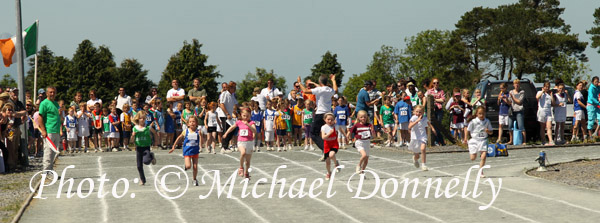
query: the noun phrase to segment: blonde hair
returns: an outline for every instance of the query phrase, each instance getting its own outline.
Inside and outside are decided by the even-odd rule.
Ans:
[[[329,116],[333,117],[335,120],[335,117],[333,113],[329,112],[323,115],[325,116],[323,118],[324,120]]]
[[[514,81],[513,79],[513,84],[519,84],[520,82],[520,80],[519,79],[515,79]]]
[[[146,111],[144,110],[139,110],[141,111],[137,112],[133,119],[133,122],[138,125],[140,125],[140,119],[143,122],[145,122],[145,118],[147,115]]]
[[[366,111],[364,110],[360,110],[357,115],[357,118],[364,117],[362,116],[367,117],[367,122],[368,120],[368,115]]]
[[[424,111],[424,107],[421,105],[416,105],[413,110],[413,112],[416,112],[417,110]]]

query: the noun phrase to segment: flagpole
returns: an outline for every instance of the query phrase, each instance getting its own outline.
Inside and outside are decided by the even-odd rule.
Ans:
[[[21,0],[15,0],[16,6],[16,18],[17,24],[16,41],[15,48],[17,56],[18,70],[18,85],[19,93],[18,97],[21,102],[25,101],[24,73],[24,63],[23,40],[23,33],[21,17]],[[21,136],[20,141],[20,148],[22,156],[25,166],[29,165],[28,159],[27,142],[27,135],[26,126],[23,122],[20,127]]]
[[[34,83],[33,90],[31,93],[33,96],[32,104],[36,102],[37,92],[37,76],[38,60],[37,45],[39,44],[36,44],[36,53],[34,56]],[[36,37],[36,41],[38,40],[39,34],[39,20],[36,20],[36,30],[37,28]]]

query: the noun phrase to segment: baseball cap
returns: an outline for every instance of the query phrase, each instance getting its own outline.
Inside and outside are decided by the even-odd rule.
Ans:
[[[409,82],[405,85],[408,87],[409,86],[413,86],[415,85],[411,82]]]
[[[370,81],[368,80],[364,82],[364,86],[369,86],[374,84]]]
[[[454,96],[461,96],[461,94],[457,92],[458,93],[454,93]]]
[[[38,90],[38,94],[42,94],[46,92],[45,91],[43,88],[41,88]]]
[[[11,96],[6,92],[4,92],[0,94],[0,98],[1,100],[5,100],[9,98]]]

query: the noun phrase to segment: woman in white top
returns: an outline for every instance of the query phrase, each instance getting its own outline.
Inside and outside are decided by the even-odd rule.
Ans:
[[[556,122],[555,131],[555,142],[560,143],[564,143],[564,128],[567,114],[566,107],[567,103],[570,99],[567,93],[564,88],[564,83],[560,83],[556,86],[557,88],[557,92],[554,96],[555,105],[554,110],[554,121]]]

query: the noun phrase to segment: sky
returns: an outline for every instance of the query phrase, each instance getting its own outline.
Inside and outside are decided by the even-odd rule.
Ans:
[[[312,66],[320,61],[327,50],[338,55],[338,61],[344,70],[344,82],[353,74],[364,73],[374,54],[383,44],[401,49],[405,47],[404,39],[428,29],[452,30],[461,15],[475,7],[494,7],[515,2],[502,0],[486,1],[462,0],[458,1],[436,0],[411,1],[401,0],[377,0],[371,1],[349,0],[314,0],[292,1],[270,0],[225,0],[221,1],[187,0],[161,1],[149,0],[55,0],[51,1],[22,1],[22,21],[24,29],[38,19],[40,23],[39,34],[39,46],[46,45],[58,56],[72,57],[78,45],[85,39],[89,39],[97,46],[104,45],[109,47],[118,66],[126,58],[136,58],[149,72],[149,78],[158,83],[170,57],[182,48],[183,42],[198,39],[202,45],[202,53],[208,55],[208,64],[214,64],[223,76],[219,81],[241,81],[248,72],[254,72],[257,67],[264,68],[286,78],[289,90],[296,77],[308,75]],[[572,33],[579,33],[580,40],[589,42],[591,37],[584,32],[593,26],[593,9],[600,7],[600,0],[561,1],[561,6],[566,8],[562,18],[572,26]],[[0,38],[5,38],[16,33],[15,1],[7,0],[0,10]],[[600,54],[588,45],[585,52],[589,59],[588,64],[592,71],[591,76],[595,76],[600,69]],[[10,72],[16,80],[16,64],[8,68],[0,67],[0,75]]]

